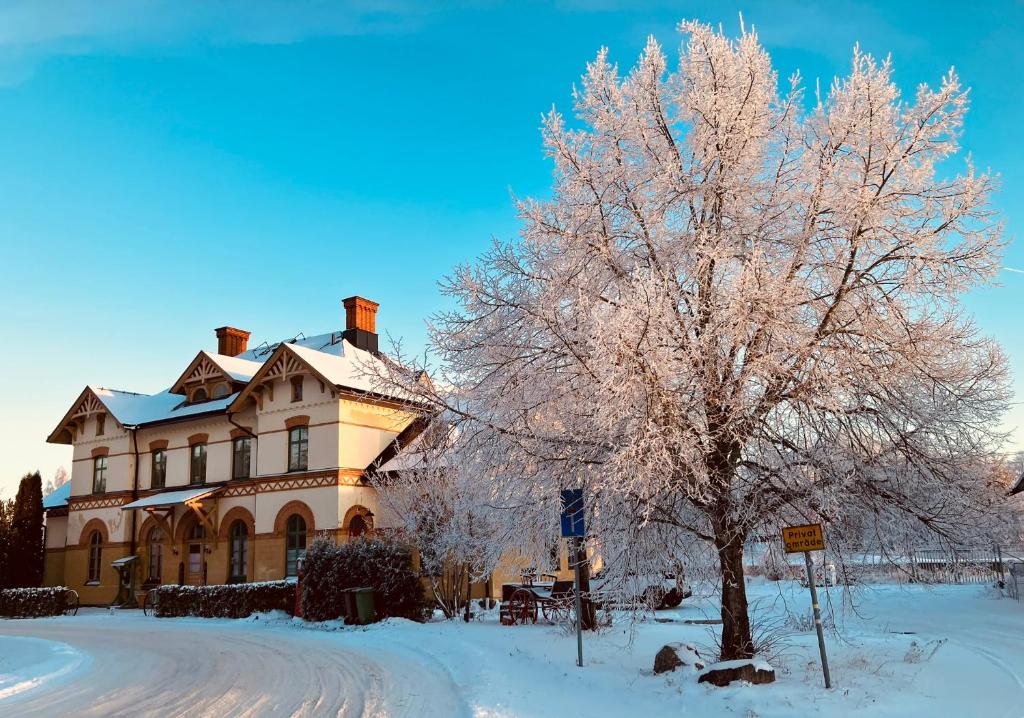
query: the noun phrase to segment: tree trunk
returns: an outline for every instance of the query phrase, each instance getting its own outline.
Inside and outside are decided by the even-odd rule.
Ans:
[[[721,567],[722,594],[721,599],[722,634],[721,639],[721,660],[731,660],[751,658],[754,654],[744,577],[743,560],[743,538],[734,532],[730,531],[716,537],[716,547],[718,551]]]

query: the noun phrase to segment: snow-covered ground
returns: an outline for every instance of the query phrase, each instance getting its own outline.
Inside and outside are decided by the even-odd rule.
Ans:
[[[906,587],[878,586],[849,595],[832,588],[822,598],[833,603],[838,632],[827,634],[834,689],[823,689],[815,636],[809,625],[807,591],[792,583],[775,584],[754,580],[749,587],[757,616],[774,626],[783,638],[773,662],[779,677],[774,685],[719,688],[697,683],[692,671],[653,676],[653,657],[669,641],[709,646],[712,627],[681,622],[715,616],[714,602],[707,596],[632,627],[625,621],[585,638],[585,668],[575,667],[575,636],[561,628],[547,625],[502,627],[493,613],[473,623],[391,621],[363,628],[303,624],[280,615],[238,620],[150,619],[137,612],[84,611],[79,616],[0,622],[0,715],[272,715],[545,716],[558,715],[739,716],[746,718],[781,716],[971,716],[1020,718],[1024,713],[1024,606],[981,586]]]

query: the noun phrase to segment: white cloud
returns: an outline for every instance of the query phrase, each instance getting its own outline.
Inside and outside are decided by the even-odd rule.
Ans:
[[[419,28],[432,12],[430,5],[403,0],[353,0],[334,2],[318,0],[9,0],[0,3],[0,84],[12,85],[29,77],[37,63],[47,57],[102,52],[127,53],[146,48],[172,47],[188,41],[217,45],[248,44],[287,44],[318,37],[411,32]]]

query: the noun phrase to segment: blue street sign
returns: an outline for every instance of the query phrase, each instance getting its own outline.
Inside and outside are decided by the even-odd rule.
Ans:
[[[561,537],[585,537],[585,528],[583,494],[583,489],[561,490],[562,511],[561,516]]]

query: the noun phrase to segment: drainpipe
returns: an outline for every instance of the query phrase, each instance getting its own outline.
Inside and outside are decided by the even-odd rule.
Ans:
[[[137,427],[133,427],[129,429],[132,436],[134,459],[133,481],[131,499],[134,503],[138,498],[139,466],[139,454],[137,442]],[[135,555],[137,548],[136,532],[137,528],[137,509],[133,509],[131,513],[131,527],[130,554]]]

